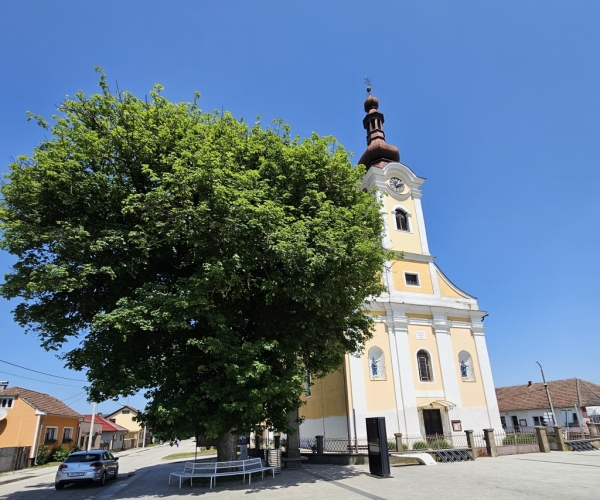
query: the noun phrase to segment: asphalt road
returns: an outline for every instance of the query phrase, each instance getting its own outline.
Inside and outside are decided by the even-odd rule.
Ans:
[[[73,500],[107,500],[112,498],[154,467],[183,468],[173,461],[163,461],[163,457],[173,453],[194,451],[194,443],[189,440],[181,443],[179,448],[166,445],[142,449],[130,450],[121,454],[116,454],[119,458],[119,477],[115,480],[109,480],[103,488],[92,484],[85,483],[68,485],[61,491],[56,491],[54,487],[54,480],[57,467],[48,467],[44,474],[7,484],[0,484],[0,499],[15,500],[43,500],[50,499]]]

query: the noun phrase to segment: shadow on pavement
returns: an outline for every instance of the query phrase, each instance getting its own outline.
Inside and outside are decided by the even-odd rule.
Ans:
[[[178,486],[178,480],[174,478],[168,486],[169,474],[183,470],[183,462],[154,465],[139,469],[135,474],[129,477],[122,475],[115,481],[109,481],[103,488],[90,483],[70,484],[60,491],[54,490],[54,483],[47,480],[28,485],[16,492],[0,495],[1,500],[43,500],[47,498],[60,498],[66,500],[76,499],[78,500],[110,498],[110,500],[144,498],[148,497],[157,498],[182,495],[193,496],[215,493],[223,491],[235,492],[239,495],[248,494],[256,494],[264,491],[279,490],[284,494],[285,489],[312,484],[322,481],[338,481],[360,476],[369,475],[366,471],[357,468],[332,465],[313,465],[305,466],[301,469],[285,470],[273,477],[266,473],[264,479],[253,479],[251,485],[242,483],[241,475],[239,481],[218,483],[211,491],[207,485],[191,485],[186,481],[180,490]]]

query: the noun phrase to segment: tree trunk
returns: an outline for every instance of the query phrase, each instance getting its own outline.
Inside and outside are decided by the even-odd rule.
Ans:
[[[233,430],[224,433],[220,435],[217,439],[217,461],[221,462],[224,461],[232,461],[237,460],[237,435],[233,433]]]

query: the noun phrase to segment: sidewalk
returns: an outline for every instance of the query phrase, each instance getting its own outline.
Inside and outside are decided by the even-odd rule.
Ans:
[[[0,485],[7,484],[22,480],[49,475],[55,476],[58,465],[41,467],[32,467],[4,473],[0,473]],[[133,448],[128,450],[112,452],[114,455],[119,457],[128,456],[139,453],[145,452],[166,446],[168,449],[168,445],[163,444],[151,447],[141,448]]]
[[[54,476],[57,470],[57,466],[49,466],[47,467],[32,467],[10,472],[0,473],[0,485],[8,484],[14,482],[18,481],[46,475],[50,475]]]

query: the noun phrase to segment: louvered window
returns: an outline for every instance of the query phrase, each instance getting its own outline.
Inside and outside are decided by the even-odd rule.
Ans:
[[[407,231],[409,230],[408,225],[408,215],[403,210],[399,209],[398,208],[395,212],[396,225],[397,229]]]
[[[409,273],[405,273],[405,277],[406,285],[415,286],[419,286],[419,278],[417,274]]]
[[[417,354],[417,359],[419,374],[420,381],[424,381],[428,382],[433,380],[431,366],[430,357],[428,353],[424,350],[420,350]]]

